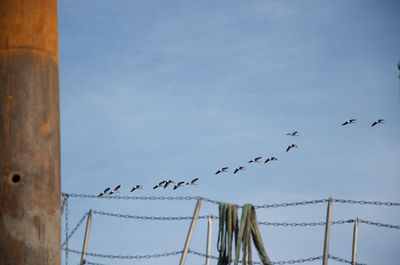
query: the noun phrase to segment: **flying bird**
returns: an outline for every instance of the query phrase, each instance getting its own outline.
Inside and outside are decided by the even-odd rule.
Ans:
[[[172,180],[167,180],[169,181],[166,181],[164,185],[164,190],[169,184],[174,183],[176,183]]]
[[[275,157],[269,157],[271,158],[267,158],[264,163],[268,163],[270,161],[277,161],[279,160]]]
[[[184,181],[180,181],[182,182],[179,182],[175,185],[173,189],[175,190],[176,189],[179,187],[183,186],[185,182]]]
[[[153,187],[153,189],[157,189],[157,188],[162,186],[162,185],[168,181],[165,180],[158,183],[158,184]]]
[[[109,193],[107,192],[111,189],[109,187],[107,188],[97,196],[100,197]]]
[[[299,147],[295,144],[292,144],[288,146],[286,150],[287,153],[291,148],[297,148]]]
[[[218,174],[223,172],[227,172],[227,169],[230,167],[223,167],[223,168],[219,170],[214,174]]]
[[[136,185],[132,188],[131,192],[135,191],[137,189],[142,189],[144,188],[140,185]]]
[[[378,119],[378,120],[372,123],[371,127],[373,127],[378,124],[383,124],[385,120],[383,119]]]
[[[253,159],[248,162],[248,163],[259,162],[259,160],[263,157],[257,157]]]
[[[121,186],[122,185],[118,185],[118,186],[114,188],[114,190],[109,192],[109,195],[111,195],[115,193],[119,193],[119,191],[118,191]]]
[[[300,136],[298,133],[298,131],[293,131],[295,132],[288,133],[285,135],[294,136]]]
[[[348,124],[354,124],[356,121],[356,119],[351,119],[347,121],[342,124],[342,126],[344,126]]]
[[[241,166],[239,167],[234,170],[234,174],[235,174],[241,170],[244,170],[246,168]]]
[[[186,183],[186,185],[197,185],[196,182],[197,182],[199,178],[196,178],[194,179],[190,182]]]

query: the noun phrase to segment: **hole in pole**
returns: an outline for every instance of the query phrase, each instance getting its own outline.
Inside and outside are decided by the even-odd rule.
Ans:
[[[21,176],[18,174],[14,174],[12,177],[12,181],[13,183],[17,183],[21,180]]]

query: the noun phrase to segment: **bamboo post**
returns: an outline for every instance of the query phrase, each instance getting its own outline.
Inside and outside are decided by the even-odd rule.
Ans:
[[[327,265],[328,264],[329,252],[329,248],[330,230],[331,223],[332,209],[332,198],[329,198],[328,202],[327,213],[326,221],[325,238],[324,242],[323,261],[323,265]]]
[[[194,229],[198,216],[202,199],[202,197],[199,197],[197,201],[197,203],[194,212],[189,230],[185,243],[184,247],[180,261],[179,265],[183,265],[185,262],[186,257],[189,249],[189,246]]]
[[[357,260],[357,254],[358,236],[358,218],[355,218],[354,223],[353,238],[352,255],[352,265],[355,265]]]
[[[79,264],[83,265],[86,264],[86,256],[88,241],[90,233],[91,224],[92,216],[92,210],[90,210],[89,213],[87,220],[85,235],[83,245],[81,259],[81,263]]]
[[[204,265],[210,265],[211,253],[211,248],[212,230],[212,217],[213,216],[209,215],[208,220],[208,232],[207,237],[206,254],[206,264]]]

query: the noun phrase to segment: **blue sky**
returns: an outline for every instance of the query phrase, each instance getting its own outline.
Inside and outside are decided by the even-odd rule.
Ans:
[[[128,195],[132,185],[141,184],[145,188],[132,195],[154,196],[202,196],[226,202],[259,204],[316,199],[331,197],[366,200],[399,201],[400,141],[400,80],[396,65],[400,57],[399,13],[400,3],[396,1],[126,1],[63,0],[58,2],[60,62],[62,169],[62,192],[96,194],[107,187],[122,184],[122,195]],[[189,221],[163,222],[125,220],[95,215],[88,251],[119,255],[139,255],[182,250]],[[261,231],[268,254],[272,260],[286,260],[322,255],[324,228],[281,228],[262,226]],[[125,214],[159,216],[192,216],[195,201],[155,201],[87,200],[70,198],[70,221],[73,226],[88,209]],[[395,264],[400,257],[396,247],[400,242],[400,231],[364,225],[360,226],[359,261],[369,264]],[[356,218],[400,225],[400,214],[398,208],[334,204],[333,220]],[[296,222],[316,222],[325,220],[326,204],[257,211],[259,221]],[[333,227],[330,250],[331,254],[351,259],[352,224]],[[166,177],[186,181],[199,176],[199,185],[175,190],[152,190],[153,186]],[[205,253],[206,220],[199,220],[190,248]],[[177,264],[179,255],[166,258],[139,260],[140,264]],[[277,163],[252,165],[246,162],[257,156],[277,156]],[[81,249],[84,230],[80,229],[70,242],[70,248]],[[138,261],[92,259],[103,264],[134,264]],[[203,203],[200,214],[218,213],[217,206]],[[205,262],[200,257],[189,255],[187,264]],[[357,124],[342,127],[341,123],[351,118],[357,118]],[[385,124],[371,128],[371,123],[378,118],[385,118]],[[214,175],[222,166],[230,166],[230,173]],[[246,170],[233,176],[232,169],[245,165]],[[217,256],[215,222],[212,253]],[[290,137],[285,134],[298,129],[301,137]],[[297,143],[299,148],[286,153],[286,146]],[[79,255],[70,254],[71,264],[78,263]],[[328,264],[342,264],[332,260]]]

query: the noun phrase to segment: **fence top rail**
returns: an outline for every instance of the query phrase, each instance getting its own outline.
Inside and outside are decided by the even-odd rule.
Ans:
[[[376,201],[356,200],[342,199],[330,198],[328,199],[324,199],[304,201],[299,201],[282,203],[278,203],[258,205],[254,205],[255,209],[264,208],[273,208],[295,206],[300,206],[312,204],[316,204],[325,203],[331,200],[335,203],[350,204],[370,205],[379,206],[400,206],[400,202],[388,202]],[[98,195],[90,194],[63,193],[62,193],[62,197],[97,199],[106,199],[129,200],[197,200],[201,196],[126,196],[110,195],[106,195],[99,197]],[[202,196],[203,201],[210,203],[216,204],[220,204],[220,201],[203,197]]]

